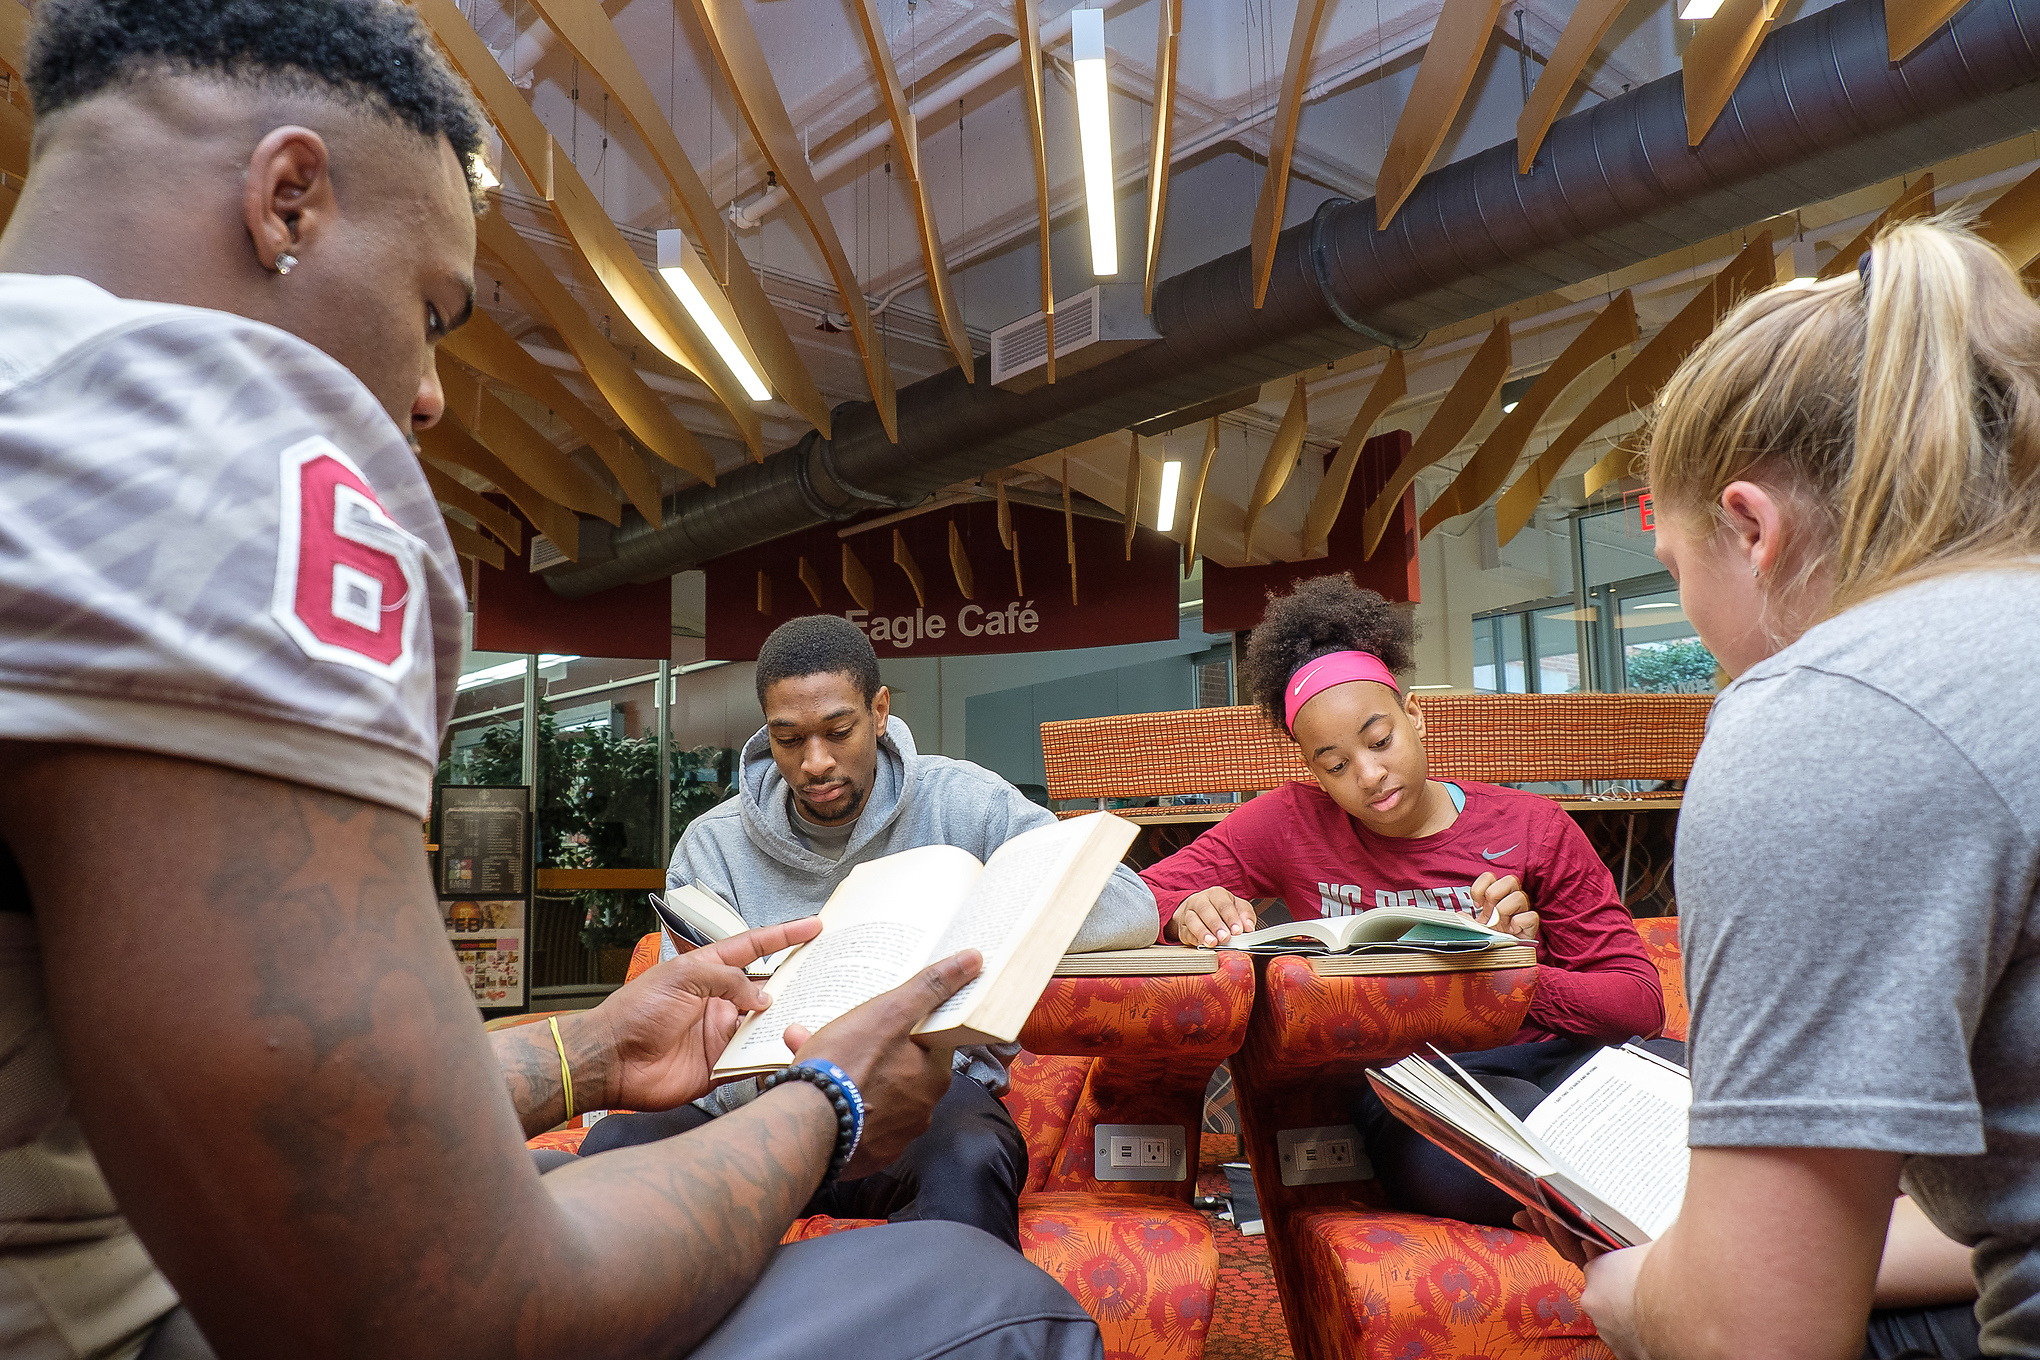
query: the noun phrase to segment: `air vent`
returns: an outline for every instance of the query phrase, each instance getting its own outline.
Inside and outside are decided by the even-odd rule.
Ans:
[[[1160,336],[1142,311],[1142,288],[1137,284],[1102,284],[1070,298],[1057,301],[1055,315],[1055,349],[1058,373],[1079,371]],[[990,335],[992,384],[1013,391],[1027,391],[1046,382],[1047,320],[1040,312],[995,331]]]
[[[543,534],[534,534],[531,540],[529,558],[529,570],[535,574],[566,563],[568,559],[552,541]]]

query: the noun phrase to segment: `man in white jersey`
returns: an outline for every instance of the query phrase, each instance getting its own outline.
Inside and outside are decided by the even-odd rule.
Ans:
[[[418,832],[457,670],[462,596],[448,541],[405,435],[440,414],[432,346],[472,310],[474,109],[402,4],[369,0],[41,0],[28,71],[38,116],[32,174],[0,244],[0,1345],[9,1360],[184,1356],[919,1355],[1097,1355],[1098,1332],[1061,1287],[975,1230],[941,1222],[881,1228],[775,1251],[779,1236],[825,1175],[874,1171],[923,1129],[951,1065],[906,1032],[976,969],[961,955],[812,1036],[792,1031],[802,1069],[714,1127],[539,1177],[521,1138],[562,1118],[564,1060],[586,1104],[654,1108],[698,1097],[741,1008],[760,1002],[740,963],[815,933],[812,924],[768,928],[661,967],[562,1028],[483,1033],[441,931]]]

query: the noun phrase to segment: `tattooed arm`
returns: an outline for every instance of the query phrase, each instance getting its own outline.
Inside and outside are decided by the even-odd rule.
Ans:
[[[99,748],[0,743],[0,836],[13,850],[32,889],[53,1022],[81,1123],[126,1215],[223,1358],[292,1355],[574,1357],[678,1353],[706,1334],[752,1285],[785,1227],[819,1182],[833,1141],[833,1113],[815,1089],[793,1082],[687,1137],[612,1152],[539,1179],[522,1146],[520,1120],[443,935],[414,820],[384,808],[218,767]],[[872,1168],[920,1131],[949,1077],[948,1053],[919,1049],[905,1033],[974,971],[969,957],[949,961],[813,1036],[800,1051],[843,1064],[871,1097]]]

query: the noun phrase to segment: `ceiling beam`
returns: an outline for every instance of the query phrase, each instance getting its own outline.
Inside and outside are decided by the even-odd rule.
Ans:
[[[1565,28],[1547,60],[1519,117],[1517,128],[1519,173],[1528,173],[1546,134],[1588,63],[1629,0],[1580,0],[1569,16]]]
[[[709,347],[668,286],[635,254],[575,166],[451,0],[412,0],[457,68],[467,80],[537,192],[551,204],[559,224],[601,286],[647,340],[709,385],[736,423],[754,459],[763,457],[760,417],[726,365],[708,356]]]
[[[959,310],[928,193],[921,172],[917,125],[900,82],[875,0],[856,0],[855,8],[866,47],[894,133],[894,155],[902,170],[915,214],[927,284],[944,337],[967,382],[975,382],[975,353]]]
[[[537,313],[545,317],[597,389],[632,433],[659,457],[712,485],[715,479],[714,462],[689,429],[676,418],[617,348],[598,330],[568,289],[499,212],[484,213],[476,222],[479,242],[524,294]]]
[[[1538,424],[1562,392],[1597,362],[1637,342],[1639,329],[1632,291],[1624,290],[1584,327],[1540,375],[1484,441],[1441,495],[1426,509],[1420,530],[1426,534],[1446,519],[1481,508],[1506,482]]]
[[[1720,115],[1755,56],[1784,0],[1726,0],[1720,10],[1702,24],[1685,51],[1683,72],[1689,146],[1697,146]]]
[[[622,487],[634,508],[653,526],[664,525],[660,481],[637,448],[606,423],[485,312],[477,309],[469,321],[441,342],[441,348],[474,369],[541,404],[566,423],[585,441]]]
[[[863,366],[871,397],[889,439],[898,439],[895,389],[889,363],[875,331],[866,300],[801,147],[761,46],[740,0],[693,0],[694,8],[731,91],[761,151],[793,199],[837,286]]]
[[[1377,229],[1386,228],[1427,171],[1447,137],[1472,84],[1505,0],[1445,0],[1376,180]]]
[[[1045,139],[1044,96],[1039,16],[1036,0],[1013,0],[1024,110],[1035,181],[1041,302],[1046,334],[1044,378],[1049,384],[1056,380],[1054,300],[1051,245],[1052,225]]]
[[[1481,345],[1449,389],[1405,455],[1368,508],[1363,525],[1365,553],[1370,557],[1384,534],[1395,504],[1418,474],[1450,454],[1485,413],[1512,365],[1512,335],[1507,315],[1498,318]]]
[[[1344,505],[1363,445],[1386,410],[1406,394],[1407,384],[1404,351],[1392,349],[1355,416],[1305,516],[1302,546],[1306,557],[1326,548],[1330,532]],[[1363,535],[1369,557],[1380,533]]]
[[[457,414],[450,412],[435,425],[418,433],[422,454],[445,465],[467,470],[501,491],[534,526],[570,560],[579,560],[579,518],[571,511],[545,498],[475,439],[461,424]]]
[[[727,228],[716,211],[712,197],[608,15],[585,0],[532,0],[534,8],[608,89],[638,133],[667,183],[677,210],[686,220],[690,242],[707,254],[712,270],[688,271],[699,289],[720,317],[749,360],[779,394],[827,439],[831,431],[829,408],[748,261],[727,239]]]
[[[622,522],[619,500],[457,361],[441,360],[437,369],[449,413],[455,414],[465,429],[512,471],[550,501],[617,525]]]
[[[1159,267],[1172,150],[1177,81],[1177,51],[1182,20],[1180,0],[1157,0],[1158,25],[1147,194],[1146,237],[1144,280],[1144,309],[1151,314]]]
[[[1271,276],[1277,239],[1282,231],[1291,161],[1294,154],[1306,79],[1327,0],[1297,0],[1268,160],[1253,219],[1251,243],[1255,308],[1263,304]]]

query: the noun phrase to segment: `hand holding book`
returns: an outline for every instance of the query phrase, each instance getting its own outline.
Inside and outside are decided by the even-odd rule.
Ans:
[[[1483,872],[1470,887],[1475,906],[1474,918],[1483,925],[1534,943],[1539,937],[1539,918],[1517,875],[1498,877],[1493,872]]]

